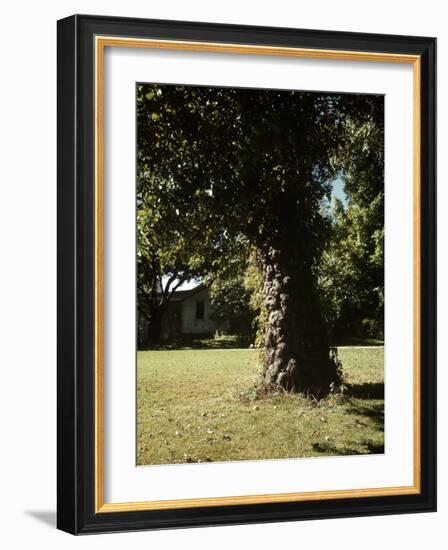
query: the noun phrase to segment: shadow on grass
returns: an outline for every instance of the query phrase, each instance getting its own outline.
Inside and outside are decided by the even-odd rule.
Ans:
[[[370,338],[348,337],[338,337],[331,340],[331,345],[337,347],[341,346],[358,347],[372,347],[370,346],[376,347],[384,345],[384,341],[379,339]]]
[[[369,453],[372,454],[384,454],[384,443],[374,443],[373,441],[369,441],[368,443],[367,441],[367,448],[369,449]]]
[[[350,447],[345,445],[340,447],[327,442],[323,443],[317,443],[313,444],[313,450],[326,455],[345,455],[343,456],[366,454],[384,454],[384,442],[376,442],[370,439],[364,439],[359,442],[363,449]],[[348,414],[354,415],[358,417],[365,417],[370,424],[374,424],[376,428],[382,431],[384,430],[384,403],[369,403],[368,401],[364,404],[351,404],[347,410]]]
[[[334,456],[334,455],[345,456],[355,455],[372,454],[384,454],[384,443],[377,443],[370,441],[363,441],[363,445],[367,446],[367,452],[347,446],[340,447],[327,443],[317,443],[313,444],[313,450],[322,454]]]
[[[336,347],[341,346],[360,347],[358,346],[366,347],[373,346],[377,347],[380,346],[384,346],[384,340],[380,340],[376,338],[358,338],[354,336],[353,337],[347,336],[340,336],[342,337],[332,338],[331,341],[331,345]]]
[[[153,346],[145,346],[139,345],[138,351],[176,350],[208,350],[231,349],[249,348],[251,343],[248,339],[234,336],[230,336],[226,337],[221,337],[217,338],[209,337],[183,338],[181,340],[162,342]]]
[[[253,338],[235,335],[231,335],[214,338],[213,336],[203,335],[199,335],[192,337],[184,336],[176,340],[164,341],[151,345],[143,345],[139,344],[138,351],[163,350],[186,350],[191,349],[195,350],[208,349],[214,350],[223,349],[238,349],[251,348],[253,343]],[[360,338],[340,338],[331,343],[334,346],[348,346],[352,347],[381,346],[385,343],[380,340]]]
[[[384,399],[384,383],[365,383],[361,384],[347,384],[346,389],[347,393],[352,397],[363,399]]]
[[[384,429],[384,403],[366,404],[365,405],[361,403],[360,405],[351,404],[350,408],[347,409],[347,413],[358,416],[363,416],[380,429]]]

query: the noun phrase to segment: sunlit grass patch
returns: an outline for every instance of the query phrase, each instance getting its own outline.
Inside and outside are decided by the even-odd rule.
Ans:
[[[254,390],[259,376],[259,350],[240,349],[147,351],[138,353],[137,384],[137,461],[139,465],[194,462],[265,459],[375,453],[382,453],[384,446],[384,405],[383,348],[354,348],[340,348],[339,353],[346,378],[347,391],[342,395],[334,395],[319,401],[297,395],[277,394],[260,397]]]

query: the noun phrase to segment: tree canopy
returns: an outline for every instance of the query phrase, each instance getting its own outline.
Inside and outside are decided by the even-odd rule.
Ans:
[[[139,293],[142,297],[159,295],[157,307],[163,307],[163,301],[180,281],[199,276],[208,280],[218,309],[246,307],[255,302],[250,293],[258,292],[265,313],[259,317],[265,319],[265,382],[293,391],[326,391],[340,379],[336,361],[330,353],[322,303],[323,297],[334,304],[344,301],[325,285],[339,250],[345,249],[344,256],[351,269],[357,261],[362,271],[367,264],[375,281],[380,281],[374,265],[381,271],[382,240],[382,97],[292,91],[197,87],[145,84],[137,88],[137,172],[139,267]],[[332,216],[324,206],[331,196],[331,180],[343,172],[350,203],[348,209],[336,209]],[[247,285],[247,273],[255,265],[262,284]],[[355,246],[357,239],[368,243],[368,250],[359,251]],[[172,283],[166,293],[162,283],[162,275]]]

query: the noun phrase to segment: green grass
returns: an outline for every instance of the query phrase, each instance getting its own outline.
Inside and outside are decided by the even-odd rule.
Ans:
[[[195,462],[263,459],[374,453],[383,453],[384,439],[384,409],[383,348],[354,348],[339,348],[339,353],[347,383],[347,389],[343,395],[331,396],[318,402],[301,396],[280,394],[259,398],[253,389],[259,380],[259,351],[245,349],[144,351],[138,353],[137,410],[137,461],[138,465]]]

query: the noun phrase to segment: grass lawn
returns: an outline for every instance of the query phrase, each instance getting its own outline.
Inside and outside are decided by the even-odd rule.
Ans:
[[[259,398],[253,390],[259,377],[259,350],[241,349],[202,349],[142,351],[138,353],[137,387],[137,461],[138,465],[195,462],[264,459],[373,453],[382,453],[384,446],[384,392],[383,347],[340,347],[339,352],[348,388],[343,396],[331,396],[318,402],[295,395],[280,394]]]

